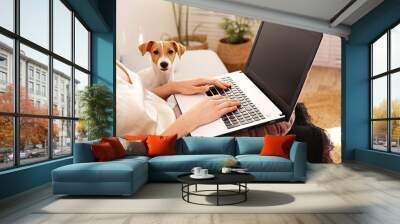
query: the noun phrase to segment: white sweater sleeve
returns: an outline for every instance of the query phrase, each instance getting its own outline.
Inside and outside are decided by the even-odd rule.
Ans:
[[[175,121],[175,116],[172,110],[165,101],[143,87],[140,77],[135,73],[132,72],[125,68],[132,83],[132,84],[123,78],[124,72],[120,70],[117,65],[117,100],[116,104],[117,112],[117,136],[130,135],[160,134]]]

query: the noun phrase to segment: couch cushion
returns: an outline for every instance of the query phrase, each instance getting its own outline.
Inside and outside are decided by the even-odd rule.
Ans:
[[[281,157],[271,156],[249,155],[240,155],[236,156],[237,161],[238,159],[239,165],[243,168],[247,168],[249,172],[292,172],[293,170],[293,165],[292,161],[289,160]]]
[[[103,162],[106,161],[110,161],[118,158],[113,147],[110,143],[106,142],[101,142],[103,143],[96,144],[92,144],[91,147],[92,152],[94,155],[97,161]]]
[[[147,164],[144,160],[138,159],[123,159],[119,160],[104,162],[78,163],[67,165],[56,169],[52,171],[53,177],[53,181],[64,182],[128,182],[132,181],[132,177],[135,173],[144,173],[140,175],[144,175],[147,176]]]
[[[177,148],[178,146],[178,154],[192,155],[205,154],[216,154],[235,155],[235,143],[233,137],[184,137],[178,141]]]
[[[115,162],[125,162],[130,163],[131,161],[136,161],[149,162],[147,161],[151,158],[150,157],[144,156],[139,156],[133,155],[131,156],[127,156],[123,158],[112,161]],[[132,162],[134,163],[136,162]]]
[[[263,146],[264,142],[264,138],[262,137],[237,137],[236,140],[236,155],[253,154],[259,154]]]
[[[168,172],[172,171],[177,172],[190,172],[193,167],[202,167],[214,172],[218,171],[226,164],[229,159],[236,159],[230,155],[221,155],[209,154],[207,155],[185,155],[163,156],[155,157],[149,160],[149,170],[153,172],[158,171]]]
[[[260,153],[260,155],[265,156],[277,156],[282,157],[288,159],[290,159],[290,150],[292,145],[295,140],[296,136],[294,135],[279,136],[273,135],[266,135],[264,138],[264,145]]]
[[[74,148],[73,162],[76,163],[95,162],[96,160],[92,151],[91,150],[91,145],[94,144],[98,144],[102,141],[98,140],[95,140],[91,141],[83,142],[79,143],[75,143]]]
[[[163,136],[149,135],[146,140],[146,142],[148,150],[147,155],[151,157],[167,155],[175,155],[176,153],[176,146],[177,134],[170,136]]]

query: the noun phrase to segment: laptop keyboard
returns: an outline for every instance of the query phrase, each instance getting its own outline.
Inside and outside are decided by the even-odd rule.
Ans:
[[[217,95],[221,95],[226,97],[230,99],[239,100],[241,104],[238,109],[223,116],[221,118],[224,123],[228,129],[255,122],[260,120],[265,119],[261,112],[258,109],[230,77],[224,77],[219,80],[231,84],[231,88],[224,90],[213,86],[205,93],[209,96]]]

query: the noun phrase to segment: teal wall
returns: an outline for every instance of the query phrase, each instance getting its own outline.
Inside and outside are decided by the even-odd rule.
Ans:
[[[376,8],[365,16],[351,27],[351,34],[348,40],[342,39],[342,123],[342,151],[343,159],[348,160],[356,160],[389,169],[395,170],[399,170],[400,166],[399,156],[389,154],[370,150],[370,135],[369,110],[370,103],[369,88],[369,44],[378,36],[394,24],[400,22],[400,0],[386,0]]]
[[[115,93],[115,53],[116,9],[116,4],[115,0],[66,0],[78,14],[92,32],[91,42],[92,46],[91,57],[92,82],[105,84]],[[72,157],[62,159],[54,160],[0,172],[0,199],[19,193],[44,184],[51,181],[51,171],[56,168],[62,166],[72,163]],[[113,127],[110,127],[110,132],[115,133],[115,121]],[[115,97],[114,100],[114,115],[110,119],[115,120]]]
[[[0,174],[0,199],[22,192],[41,185],[48,183],[51,179],[51,171],[56,168],[62,166],[67,165],[72,163],[72,157],[49,161],[43,163],[26,166],[10,170],[2,171]]]

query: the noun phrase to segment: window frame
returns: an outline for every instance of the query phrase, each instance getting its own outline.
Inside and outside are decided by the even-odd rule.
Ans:
[[[400,67],[391,69],[391,33],[392,29],[400,25],[400,21],[398,21],[393,24],[382,33],[379,35],[368,44],[369,48],[369,105],[369,129],[370,133],[369,136],[369,140],[370,150],[383,152],[395,154],[400,154],[400,152],[396,152],[392,151],[392,121],[400,121],[400,117],[392,117],[392,100],[391,96],[392,88],[391,82],[392,76],[400,72]],[[385,118],[373,118],[373,81],[377,79],[382,77],[386,77],[387,95],[387,103],[386,108],[387,112]],[[373,44],[386,34],[387,36],[387,53],[387,68],[385,72],[379,74],[373,75]],[[387,122],[387,126],[386,135],[387,135],[386,142],[386,149],[385,151],[374,148],[374,143],[373,122],[377,121]]]
[[[52,160],[56,160],[72,156],[74,151],[75,135],[75,130],[76,122],[80,118],[75,116],[75,109],[72,105],[70,116],[59,116],[53,115],[53,59],[72,67],[71,68],[71,83],[74,84],[75,80],[75,69],[87,74],[89,78],[88,86],[92,86],[91,57],[91,41],[92,31],[82,19],[65,0],[59,0],[63,5],[71,11],[71,16],[70,20],[72,28],[71,33],[71,59],[68,59],[54,52],[53,39],[53,19],[53,0],[48,0],[49,4],[49,45],[48,49],[27,39],[20,35],[20,0],[14,0],[13,3],[14,16],[13,21],[14,30],[12,31],[0,26],[0,34],[13,40],[14,47],[12,52],[13,62],[11,71],[14,79],[13,108],[13,112],[6,112],[0,111],[0,116],[9,117],[13,118],[13,166],[0,168],[0,172],[20,167],[27,166]],[[45,93],[48,98],[48,111],[46,115],[21,113],[20,108],[20,45],[22,44],[48,56],[49,60],[48,65],[48,84],[46,89],[47,93]],[[47,149],[48,153],[47,157],[40,161],[36,162],[21,164],[20,153],[20,119],[25,117],[30,118],[42,118],[47,119],[48,124]],[[71,153],[67,155],[57,156],[52,155],[54,151],[53,140],[53,123],[58,120],[62,120],[71,121]],[[88,55],[89,67],[86,69],[75,63],[75,18],[81,23],[88,32]],[[75,104],[75,85],[71,85],[71,105]],[[33,70],[33,82],[36,83],[36,70]],[[27,80],[31,80],[29,74],[26,73]],[[40,78],[39,83],[42,83]]]

